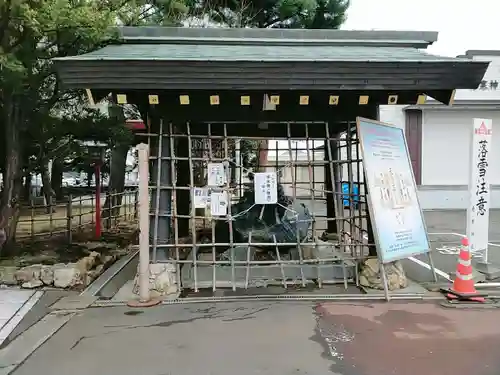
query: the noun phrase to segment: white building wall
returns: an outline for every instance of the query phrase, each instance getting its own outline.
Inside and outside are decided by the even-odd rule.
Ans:
[[[325,183],[324,166],[322,163],[312,166],[310,170],[306,164],[310,161],[319,161],[323,162],[325,153],[321,150],[309,150],[309,159],[305,150],[296,152],[295,149],[292,153],[293,160],[301,163],[301,165],[292,167],[290,163],[290,153],[286,151],[281,152],[278,156],[278,165],[280,165],[280,181],[282,184],[286,195],[290,196],[294,196],[294,186],[293,182],[295,178],[295,197],[311,197],[311,188],[314,189],[315,197],[325,197],[324,189]],[[272,165],[276,162],[276,157],[274,153],[268,155],[268,163]],[[268,167],[267,170],[273,170],[273,167]]]
[[[422,167],[422,185],[468,185],[468,180],[470,153],[470,145],[472,134],[473,118],[493,118],[493,139],[490,169],[490,180],[492,184],[500,184],[500,163],[494,163],[500,160],[500,111],[490,110],[475,111],[467,110],[425,110],[423,114]]]
[[[379,107],[379,120],[381,121],[403,129],[403,131],[405,130],[406,118],[405,114],[404,109],[407,105],[383,105]]]
[[[424,209],[466,209],[468,200],[468,179],[470,164],[470,145],[472,134],[473,118],[491,118],[493,122],[493,131],[492,152],[490,156],[490,180],[493,186],[491,198],[492,208],[500,208],[500,190],[496,185],[500,185],[500,110],[463,110],[450,108],[450,110],[423,110],[422,168],[422,185],[419,190],[420,201]]]

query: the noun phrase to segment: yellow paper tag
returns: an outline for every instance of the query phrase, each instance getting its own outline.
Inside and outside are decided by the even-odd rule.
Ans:
[[[300,105],[308,105],[309,103],[309,96],[300,96],[300,100],[299,101]]]
[[[329,105],[338,105],[339,103],[339,96],[330,95],[329,100]]]
[[[364,105],[368,104],[369,98],[369,96],[365,95],[363,95],[359,97],[359,103],[360,105]]]
[[[220,104],[219,97],[218,95],[214,95],[210,96],[210,104],[213,105],[218,105]]]
[[[190,103],[190,99],[188,95],[180,95],[179,100],[180,100],[180,104],[183,105],[189,105]]]
[[[148,96],[149,100],[149,104],[154,105],[160,104],[159,103],[159,99],[158,95],[150,95]]]
[[[120,104],[127,104],[127,96],[124,94],[117,94],[117,103]]]
[[[241,96],[240,101],[241,101],[241,105],[247,106],[250,105],[250,96]]]
[[[398,99],[398,95],[389,95],[388,100],[388,104],[393,105],[397,104]]]

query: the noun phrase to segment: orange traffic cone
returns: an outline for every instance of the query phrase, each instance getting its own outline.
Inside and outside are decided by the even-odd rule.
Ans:
[[[469,243],[467,238],[463,238],[457,266],[456,275],[452,288],[448,290],[447,297],[450,299],[455,299],[467,301],[485,302],[485,298],[476,291],[475,287],[472,272],[471,254],[469,250]]]

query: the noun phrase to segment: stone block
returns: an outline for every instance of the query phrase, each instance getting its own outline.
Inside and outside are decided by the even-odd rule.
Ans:
[[[41,273],[42,265],[29,265],[31,266],[27,266],[20,269],[15,272],[15,279],[16,279],[18,283],[22,283],[29,282],[33,280],[37,280],[40,279]]]
[[[66,264],[58,264],[53,267],[54,273],[54,286],[60,288],[68,288],[73,287],[79,285],[83,285],[85,281],[82,276],[84,276],[76,263],[70,263]]]
[[[18,282],[15,276],[16,272],[18,271],[18,267],[14,266],[2,266],[4,267],[0,267],[0,284],[9,285],[17,285]]]
[[[367,259],[361,267],[361,271],[359,275],[359,281],[362,286],[374,289],[384,290],[383,278],[380,271],[380,263],[378,259]],[[387,277],[388,289],[392,291],[408,287],[408,280],[406,277],[404,270],[400,261],[396,261],[384,265]]]

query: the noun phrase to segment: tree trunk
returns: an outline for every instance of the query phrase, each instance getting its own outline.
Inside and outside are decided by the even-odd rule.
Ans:
[[[94,174],[93,168],[91,168],[86,170],[87,178],[87,188],[90,188],[91,186],[92,179]]]
[[[102,217],[105,222],[106,228],[111,228],[111,217],[118,217],[120,213],[120,208],[122,201],[125,184],[126,164],[127,154],[129,150],[129,144],[121,145],[117,145],[112,148],[110,166],[110,175],[108,188],[109,194],[106,195],[106,199],[102,211]]]
[[[48,168],[49,168],[48,162],[44,161],[40,164],[42,183],[43,192],[46,206],[46,212],[49,213],[53,212],[53,208],[55,203],[55,195],[51,185],[51,178],[49,174]]]
[[[21,165],[22,155],[20,137],[20,131],[23,124],[21,105],[21,98],[4,91],[4,100],[2,113],[5,132],[5,158],[4,187],[2,194],[0,208],[0,227],[5,231],[5,240],[1,249],[1,255],[11,254],[15,253],[15,237],[19,213],[19,200],[22,184],[22,176]]]
[[[57,159],[53,161],[51,175],[51,187],[57,201],[61,201],[64,198],[63,195],[62,183],[63,179],[63,165],[61,160]]]

